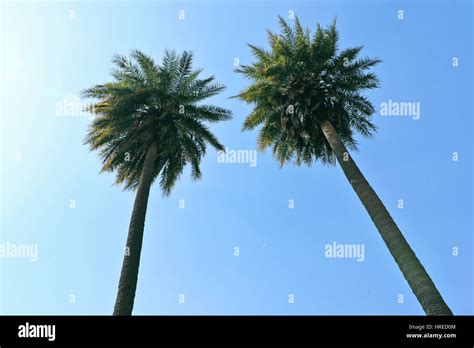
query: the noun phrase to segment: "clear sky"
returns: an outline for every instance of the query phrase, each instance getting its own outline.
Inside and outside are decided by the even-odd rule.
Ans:
[[[381,88],[367,94],[377,108],[374,121],[380,130],[373,139],[360,139],[360,151],[352,155],[381,198],[455,314],[474,314],[472,197],[473,73],[473,10],[471,1],[229,1],[82,1],[1,1],[1,16],[1,101],[1,244],[38,246],[37,259],[0,257],[0,314],[112,314],[134,194],[113,185],[113,174],[99,174],[100,160],[82,143],[90,119],[78,109],[68,116],[62,105],[79,105],[78,95],[82,89],[110,80],[111,59],[114,54],[126,54],[132,49],[140,49],[160,62],[164,49],[193,50],[196,66],[228,87],[209,102],[232,109],[234,119],[211,127],[223,144],[231,149],[255,149],[257,132],[241,133],[241,126],[251,107],[231,98],[250,82],[234,72],[234,63],[248,64],[253,60],[246,43],[266,47],[266,28],[278,31],[277,14],[287,18],[293,10],[303,24],[315,28],[317,21],[326,27],[336,15],[342,47],[364,45],[363,55],[376,56],[384,61],[375,70],[381,80]],[[202,163],[203,179],[192,183],[186,170],[169,198],[163,198],[157,185],[151,188],[134,314],[420,314],[424,313],[339,166],[285,167],[281,170],[269,151],[257,156],[257,165],[218,163],[216,151],[210,150]],[[364,245],[364,260],[325,258],[325,245],[334,243]],[[389,117],[380,115],[382,104],[391,100],[420,106],[420,117]],[[234,256],[235,247],[239,248],[240,256]]]

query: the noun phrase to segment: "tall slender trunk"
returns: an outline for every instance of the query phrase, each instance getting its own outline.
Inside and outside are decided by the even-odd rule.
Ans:
[[[367,211],[404,276],[419,302],[427,315],[452,315],[451,311],[443,299],[432,280],[405,239],[398,227],[381,201],[350,156],[345,146],[329,121],[323,121],[320,126],[340,165],[345,175]]]
[[[153,179],[154,163],[157,152],[157,144],[153,143],[148,150],[144,162],[136,195],[130,222],[128,235],[119,284],[113,315],[131,315],[133,306],[138,277],[140,257],[142,245],[145,219],[150,188]]]

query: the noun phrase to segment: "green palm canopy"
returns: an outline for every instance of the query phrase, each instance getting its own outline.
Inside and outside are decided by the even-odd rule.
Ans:
[[[369,70],[381,61],[377,59],[359,57],[362,47],[338,50],[338,34],[335,21],[325,30],[318,24],[314,36],[296,19],[292,28],[282,17],[278,17],[282,33],[278,34],[268,31],[269,50],[249,45],[255,59],[251,65],[242,66],[236,70],[251,80],[252,84],[236,96],[255,107],[244,123],[243,130],[250,130],[260,126],[257,143],[260,151],[272,146],[274,155],[282,166],[289,162],[309,165],[314,161],[320,161],[325,164],[334,164],[337,160],[349,182],[363,204],[393,257],[427,315],[452,315],[451,311],[444,301],[436,287],[378,196],[367,181],[347,150],[357,148],[356,135],[371,136],[376,129],[371,119],[375,108],[364,95],[365,91],[378,87],[379,83],[376,75]]]
[[[169,194],[186,165],[190,164],[192,179],[201,178],[200,162],[209,144],[218,150],[224,150],[223,146],[207,127],[207,123],[223,121],[231,118],[231,112],[223,108],[201,103],[205,100],[221,92],[225,87],[214,82],[214,77],[199,78],[201,70],[192,70],[192,53],[184,51],[180,56],[173,51],[166,51],[161,66],[156,65],[151,58],[139,51],[132,51],[131,57],[115,56],[113,60],[115,68],[112,72],[114,81],[94,86],[84,91],[83,96],[94,98],[95,102],[89,108],[96,116],[89,128],[85,141],[92,149],[98,151],[103,162],[102,171],[116,172],[116,183],[137,191],[130,222],[128,235],[114,311],[113,315],[130,315],[132,311],[137,283],[146,212],[150,188],[155,179],[159,179],[159,184],[165,196]]]
[[[115,81],[94,86],[83,91],[83,96],[98,99],[90,108],[96,116],[89,129],[85,142],[89,144],[92,150],[98,150],[103,161],[102,171],[116,171],[116,184],[124,183],[126,189],[137,189],[146,154],[153,142],[159,144],[153,170],[153,178],[160,177],[160,186],[165,194],[169,194],[177,179],[187,164],[192,165],[192,178],[197,179],[201,177],[200,162],[209,144],[220,151],[224,148],[204,123],[222,121],[231,119],[231,111],[212,105],[199,104],[204,100],[221,92],[225,87],[214,82],[214,76],[198,79],[201,70],[192,70],[192,54],[185,51],[181,56],[172,51],[166,51],[161,66],[157,66],[151,58],[137,50],[131,52],[131,59],[120,55],[114,57],[113,62],[116,67],[112,72]]]
[[[257,143],[261,150],[271,146],[276,157],[282,165],[293,160],[299,165],[303,163],[310,164],[314,159],[326,164],[335,164],[334,152],[326,140],[320,125],[325,120],[330,121],[345,145],[352,149],[356,149],[355,132],[369,137],[376,129],[370,119],[374,111],[373,104],[361,93],[365,90],[378,87],[378,80],[375,74],[367,71],[381,60],[368,58],[357,58],[362,47],[351,48],[338,52],[338,34],[335,21],[328,29],[324,29],[318,24],[315,34],[311,36],[309,29],[304,29],[297,17],[294,29],[289,26],[283,18],[279,17],[282,33],[278,35],[268,31],[268,40],[271,48],[270,52],[249,44],[256,61],[252,65],[240,67],[237,71],[244,74],[254,82],[238,96],[245,101],[255,104],[255,108],[245,121],[243,129],[250,130],[262,124]]]

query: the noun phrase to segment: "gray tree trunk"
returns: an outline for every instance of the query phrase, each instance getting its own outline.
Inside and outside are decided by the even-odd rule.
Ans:
[[[157,144],[153,143],[148,150],[145,159],[137,190],[133,209],[130,222],[125,254],[123,261],[116,300],[113,315],[131,315],[133,307],[138,277],[140,259],[143,237],[146,212],[150,188],[153,178],[154,164],[157,153]]]
[[[404,276],[419,302],[427,315],[452,315],[451,311],[443,299],[432,280],[418,259],[380,199],[376,193],[369,184],[349,154],[345,146],[329,121],[323,121],[320,126],[340,165],[346,177],[349,181],[367,211]]]

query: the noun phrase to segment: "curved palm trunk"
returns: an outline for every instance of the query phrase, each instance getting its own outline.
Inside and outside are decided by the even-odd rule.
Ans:
[[[452,315],[451,311],[445,302],[428,274],[409,245],[396,224],[383,204],[375,192],[371,187],[355,163],[350,156],[345,146],[329,121],[323,121],[320,126],[329,144],[333,150],[339,163],[342,168],[345,175],[351,184],[354,190],[363,204],[404,276],[421,305],[427,315]]]
[[[145,218],[150,188],[153,179],[154,163],[157,152],[157,144],[153,143],[148,150],[145,159],[137,191],[130,222],[125,254],[123,262],[116,300],[113,315],[131,315],[133,307],[138,275],[141,250],[142,246]]]

